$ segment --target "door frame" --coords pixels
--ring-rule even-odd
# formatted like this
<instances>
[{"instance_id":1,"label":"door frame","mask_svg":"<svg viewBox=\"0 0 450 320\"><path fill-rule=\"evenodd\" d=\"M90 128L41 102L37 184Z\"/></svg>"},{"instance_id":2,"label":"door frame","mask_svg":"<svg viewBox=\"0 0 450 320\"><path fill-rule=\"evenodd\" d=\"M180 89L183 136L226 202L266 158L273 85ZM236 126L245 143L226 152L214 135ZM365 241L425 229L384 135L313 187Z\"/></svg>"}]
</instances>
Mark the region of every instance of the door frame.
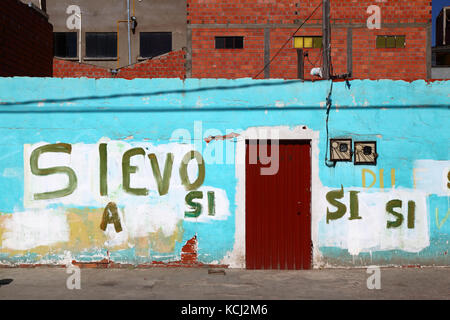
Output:
<instances>
[{"instance_id":1,"label":"door frame","mask_svg":"<svg viewBox=\"0 0 450 320\"><path fill-rule=\"evenodd\" d=\"M310 140L311 150L311 223L312 262L311 269L319 265L320 253L318 249L318 222L320 217L319 206L321 184L319 178L319 131L315 131L309 128L305 125L300 125L291 128L288 126L271 126L251 127L240 133L240 135L237 139L235 153L235 171L237 180L235 198L236 207L235 214L235 242L232 251L221 262L235 268L246 268L246 205L245 201L246 197L246 166L245 162L246 154L246 140L253 139L300 140Z\"/></svg>"},{"instance_id":2,"label":"door frame","mask_svg":"<svg viewBox=\"0 0 450 320\"><path fill-rule=\"evenodd\" d=\"M275 234L278 232L267 225L273 222L266 219L271 219L269 212L263 210L265 218L261 220L256 217L258 213L253 206L259 206L253 202L251 210L246 209L246 231L252 232L253 236L249 239L246 237L246 251L251 242L254 247L254 241L259 241L253 237L261 232L260 228L269 228L271 232L276 232L270 235L277 237L273 239L292 254L291 258L285 257L287 261L281 262L277 257L276 262L280 264L278 268L268 268L275 270L308 270L312 268L312 243L310 230L311 226L311 169L307 170L306 181L301 182L299 179L293 179L299 181L300 186L307 185L309 190L305 190L309 199L308 208L308 212L304 211L306 208L299 208L296 201L299 201L298 195L294 197L292 190L279 190L279 192L293 195L285 200L291 200L291 209L296 211L288 211L280 212L284 217L284 224L288 220L292 223L296 221L293 232L281 232L285 235ZM297 167L290 169L296 171L303 171L300 162L304 164L308 163L311 168L311 140L278 139L279 155L284 154L290 157L296 155L301 155L301 158L294 158L299 163L292 162L288 165L288 161L280 159L279 164L287 169L286 165ZM252 256L253 264L259 265L250 269L261 269L265 270L268 265L273 265L274 259L271 253L273 253L273 245L266 243L261 247L263 254L255 256L255 248L252 249ZM260 169L252 173L253 185L257 185L266 179L263 175L262 169L269 166L253 164ZM246 139L246 152L251 152L250 145L259 145L258 150L261 146L260 141L263 141L263 145L269 145L273 146L277 143L264 142L264 140L250 140ZM256 220L260 220L255 227L248 225L247 222ZM251 192L255 195L246 183L246 191ZM296 217L299 209L302 213L302 217ZM262 259L261 266L254 260ZM277 206L272 199L270 207ZM308 266L303 262L306 259L310 260ZM246 164L246 169L250 169L252 164ZM309 234L301 234L308 228ZM250 210L251 212L251 220L248 219ZM275 230L282 225L276 224ZM276 250L276 254L285 255ZM288 218L289 214L296 216ZM245 262L250 262L247 256ZM278 188L274 186L269 189ZM307 155L304 149L306 146ZM246 171L246 178L249 177ZM304 199L304 194L300 198ZM305 214L307 219L303 219Z\"/></svg>"}]
</instances>

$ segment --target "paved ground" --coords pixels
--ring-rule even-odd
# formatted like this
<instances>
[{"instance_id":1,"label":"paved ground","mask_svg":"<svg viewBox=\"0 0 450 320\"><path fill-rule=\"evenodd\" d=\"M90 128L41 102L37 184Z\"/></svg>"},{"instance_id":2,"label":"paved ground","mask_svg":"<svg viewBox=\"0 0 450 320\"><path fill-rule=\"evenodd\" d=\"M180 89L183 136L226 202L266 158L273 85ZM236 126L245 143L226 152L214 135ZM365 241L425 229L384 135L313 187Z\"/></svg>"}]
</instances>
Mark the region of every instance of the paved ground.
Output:
<instances>
[{"instance_id":1,"label":"paved ground","mask_svg":"<svg viewBox=\"0 0 450 320\"><path fill-rule=\"evenodd\" d=\"M156 299L160 300L171 299L179 300L188 299L204 299L209 300L224 299L228 300L255 299L371 299L439 299L450 300L450 268L381 268L381 290L367 290L367 279L370 275L363 269L334 269L299 271L257 271L234 269L224 269L225 273L208 274L208 269L202 268L101 269L81 269L81 290L68 290L66 286L67 279L70 275L62 268L41 267L32 269L0 269L0 280L13 279L11 283L0 286L0 300L9 299Z\"/></svg>"}]
</instances>

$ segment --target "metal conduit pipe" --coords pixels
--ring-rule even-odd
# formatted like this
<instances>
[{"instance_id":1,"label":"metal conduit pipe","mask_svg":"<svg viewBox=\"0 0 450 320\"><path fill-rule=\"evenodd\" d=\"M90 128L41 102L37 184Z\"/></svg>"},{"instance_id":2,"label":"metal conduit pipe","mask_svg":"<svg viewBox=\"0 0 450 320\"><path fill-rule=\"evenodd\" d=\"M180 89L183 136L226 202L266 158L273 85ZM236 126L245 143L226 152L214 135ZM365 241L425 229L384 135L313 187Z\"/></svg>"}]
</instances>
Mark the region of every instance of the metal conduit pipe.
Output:
<instances>
[{"instance_id":1,"label":"metal conduit pipe","mask_svg":"<svg viewBox=\"0 0 450 320\"><path fill-rule=\"evenodd\" d=\"M128 24L127 22L128 40L128 64L131 65L131 37L130 20L131 19L130 12L130 0L127 0L127 16Z\"/></svg>"},{"instance_id":2,"label":"metal conduit pipe","mask_svg":"<svg viewBox=\"0 0 450 320\"><path fill-rule=\"evenodd\" d=\"M129 21L126 20L117 20L117 69L121 68L120 67L120 56L119 47L120 49L119 42L119 29L120 23L124 23Z\"/></svg>"},{"instance_id":3,"label":"metal conduit pipe","mask_svg":"<svg viewBox=\"0 0 450 320\"><path fill-rule=\"evenodd\" d=\"M119 40L119 29L120 23L124 23L127 22L128 26L128 55L129 59L128 60L128 64L131 65L131 38L130 29L131 31L130 24L131 19L130 14L130 0L127 0L127 10L128 20L118 20L116 21L117 25L117 69L121 68L120 67L120 63ZM132 11L133 9L133 16L135 16L135 0L133 0Z\"/></svg>"}]
</instances>

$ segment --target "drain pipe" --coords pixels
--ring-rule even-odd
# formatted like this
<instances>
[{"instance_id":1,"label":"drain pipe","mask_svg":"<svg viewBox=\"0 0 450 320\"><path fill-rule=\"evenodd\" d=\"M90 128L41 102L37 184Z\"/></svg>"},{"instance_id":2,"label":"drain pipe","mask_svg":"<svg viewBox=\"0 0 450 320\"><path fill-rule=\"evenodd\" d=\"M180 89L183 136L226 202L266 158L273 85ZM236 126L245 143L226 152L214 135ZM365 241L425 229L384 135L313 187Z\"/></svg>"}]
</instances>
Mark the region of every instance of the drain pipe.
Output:
<instances>
[{"instance_id":1,"label":"drain pipe","mask_svg":"<svg viewBox=\"0 0 450 320\"><path fill-rule=\"evenodd\" d=\"M131 20L130 13L130 0L127 0L127 6L128 24L127 22L128 28L128 64L131 65L131 36L130 31L131 33L130 26L130 18Z\"/></svg>"},{"instance_id":2,"label":"drain pipe","mask_svg":"<svg viewBox=\"0 0 450 320\"><path fill-rule=\"evenodd\" d=\"M117 69L121 68L120 67L120 45L119 47L120 39L120 23L124 23L129 21L126 20L118 20L116 21L117 25Z\"/></svg>"},{"instance_id":3,"label":"drain pipe","mask_svg":"<svg viewBox=\"0 0 450 320\"><path fill-rule=\"evenodd\" d=\"M79 41L78 45L79 51L79 63L82 63L82 18L81 9L79 14L75 14L75 16L79 18Z\"/></svg>"}]
</instances>

